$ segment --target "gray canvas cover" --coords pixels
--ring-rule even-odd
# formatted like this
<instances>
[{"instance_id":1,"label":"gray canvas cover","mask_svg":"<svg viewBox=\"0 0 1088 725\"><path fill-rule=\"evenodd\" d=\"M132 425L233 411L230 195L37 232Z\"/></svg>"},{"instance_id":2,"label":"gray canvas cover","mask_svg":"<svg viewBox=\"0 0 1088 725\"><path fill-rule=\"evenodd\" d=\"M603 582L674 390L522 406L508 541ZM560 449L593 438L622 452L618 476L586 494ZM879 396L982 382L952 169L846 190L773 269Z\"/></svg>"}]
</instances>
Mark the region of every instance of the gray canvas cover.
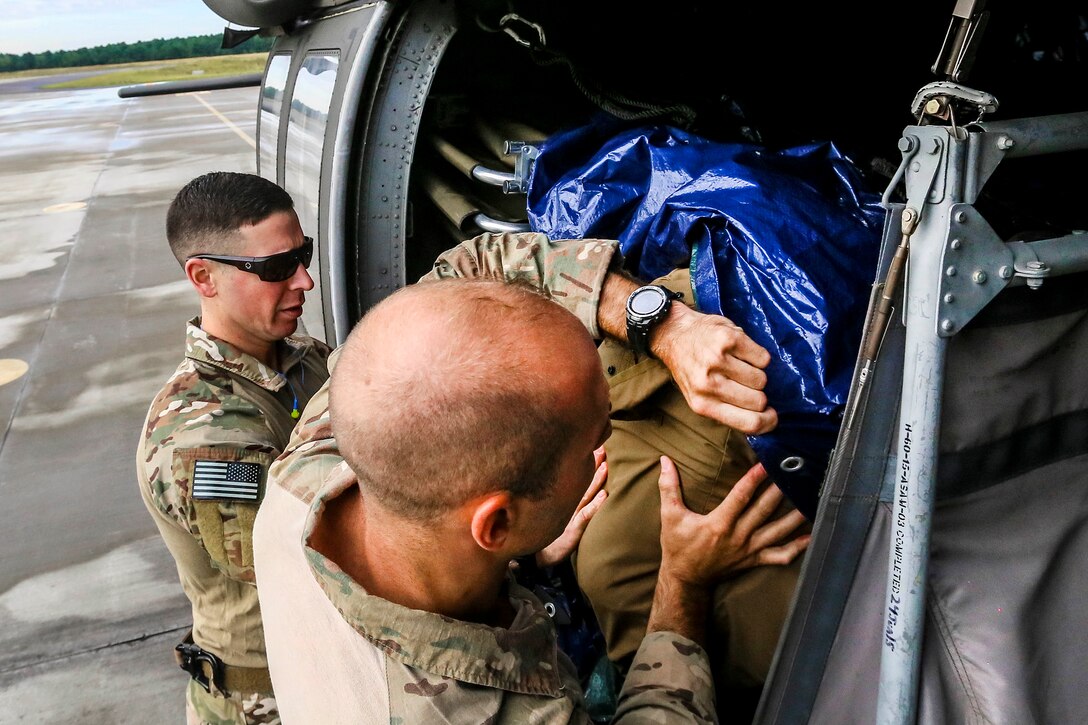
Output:
<instances>
[{"instance_id":1,"label":"gray canvas cover","mask_svg":"<svg viewBox=\"0 0 1088 725\"><path fill-rule=\"evenodd\" d=\"M1049 279L1037 290L1021 285L1007 287L947 343L939 437L916 717L922 723L1088 723L1088 628L1083 607L1088 595L1088 276L1083 272ZM895 436L903 385L922 385L928 381L903 380L904 332L901 314L893 317L852 426L841 435L824 488L814 536L795 602L757 717L759 723L877 723L880 669L885 640L889 546L901 468ZM886 269L898 236L901 207L892 208L881 269Z\"/></svg>"}]
</instances>

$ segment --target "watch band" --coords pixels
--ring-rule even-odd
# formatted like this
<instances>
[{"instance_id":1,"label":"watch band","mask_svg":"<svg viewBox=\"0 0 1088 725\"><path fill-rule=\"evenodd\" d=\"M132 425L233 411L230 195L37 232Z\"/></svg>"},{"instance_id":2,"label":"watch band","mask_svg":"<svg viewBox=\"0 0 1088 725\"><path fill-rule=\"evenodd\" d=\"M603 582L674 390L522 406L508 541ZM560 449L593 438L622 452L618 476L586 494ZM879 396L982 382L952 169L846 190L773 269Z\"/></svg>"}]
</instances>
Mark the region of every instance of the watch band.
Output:
<instances>
[{"instance_id":1,"label":"watch band","mask_svg":"<svg viewBox=\"0 0 1088 725\"><path fill-rule=\"evenodd\" d=\"M671 291L660 285L645 285L634 290L628 298L626 306L626 316L628 344L635 354L653 357L649 344L649 336L652 329L666 317L673 300L683 297L681 293Z\"/></svg>"},{"instance_id":2,"label":"watch band","mask_svg":"<svg viewBox=\"0 0 1088 725\"><path fill-rule=\"evenodd\" d=\"M652 357L649 347L649 327L641 325L632 325L629 321L627 329L628 342L630 347L636 356L641 355Z\"/></svg>"}]
</instances>

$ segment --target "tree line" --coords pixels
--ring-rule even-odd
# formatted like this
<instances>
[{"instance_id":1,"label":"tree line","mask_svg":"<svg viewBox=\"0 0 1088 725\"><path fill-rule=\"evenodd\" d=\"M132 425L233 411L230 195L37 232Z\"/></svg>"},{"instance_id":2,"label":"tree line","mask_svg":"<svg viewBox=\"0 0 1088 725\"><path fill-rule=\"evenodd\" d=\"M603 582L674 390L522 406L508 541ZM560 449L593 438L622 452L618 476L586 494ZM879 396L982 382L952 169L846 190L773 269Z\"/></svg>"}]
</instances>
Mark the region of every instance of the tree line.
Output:
<instances>
[{"instance_id":1,"label":"tree line","mask_svg":"<svg viewBox=\"0 0 1088 725\"><path fill-rule=\"evenodd\" d=\"M38 53L0 54L0 72L41 69L74 67L143 61L175 59L259 52L269 50L273 39L257 36L231 49L222 49L222 34L167 39L157 39L132 43L123 42L73 50L49 51Z\"/></svg>"}]
</instances>

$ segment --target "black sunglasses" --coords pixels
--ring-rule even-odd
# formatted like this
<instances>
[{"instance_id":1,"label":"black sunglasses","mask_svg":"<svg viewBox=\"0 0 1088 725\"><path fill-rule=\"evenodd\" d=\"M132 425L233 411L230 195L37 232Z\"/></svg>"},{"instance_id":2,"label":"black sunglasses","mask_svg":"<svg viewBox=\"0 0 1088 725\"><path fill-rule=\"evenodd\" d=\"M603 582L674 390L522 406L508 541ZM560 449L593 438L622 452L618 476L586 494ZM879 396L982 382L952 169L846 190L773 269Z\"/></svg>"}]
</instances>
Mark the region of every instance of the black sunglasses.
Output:
<instances>
[{"instance_id":1,"label":"black sunglasses","mask_svg":"<svg viewBox=\"0 0 1088 725\"><path fill-rule=\"evenodd\" d=\"M313 253L313 239L307 236L300 247L273 255L262 257L249 257L206 254L193 255L188 259L201 259L221 262L257 275L261 280L269 282L279 282L289 279L295 272L299 264L308 269Z\"/></svg>"}]
</instances>

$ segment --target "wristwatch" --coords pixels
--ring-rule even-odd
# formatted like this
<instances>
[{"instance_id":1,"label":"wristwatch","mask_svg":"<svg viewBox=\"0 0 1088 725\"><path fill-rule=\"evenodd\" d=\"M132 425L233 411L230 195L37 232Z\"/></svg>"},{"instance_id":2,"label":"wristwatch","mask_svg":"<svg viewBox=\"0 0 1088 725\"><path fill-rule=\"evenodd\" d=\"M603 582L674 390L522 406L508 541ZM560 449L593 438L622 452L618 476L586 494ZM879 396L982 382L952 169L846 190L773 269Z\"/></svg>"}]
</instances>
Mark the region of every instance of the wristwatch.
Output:
<instances>
[{"instance_id":1,"label":"wristwatch","mask_svg":"<svg viewBox=\"0 0 1088 725\"><path fill-rule=\"evenodd\" d=\"M673 300L682 298L682 293L671 291L661 285L647 285L638 288L631 293L626 304L626 320L628 343L636 355L643 354L653 358L649 348L649 335L651 330L666 317Z\"/></svg>"}]
</instances>

